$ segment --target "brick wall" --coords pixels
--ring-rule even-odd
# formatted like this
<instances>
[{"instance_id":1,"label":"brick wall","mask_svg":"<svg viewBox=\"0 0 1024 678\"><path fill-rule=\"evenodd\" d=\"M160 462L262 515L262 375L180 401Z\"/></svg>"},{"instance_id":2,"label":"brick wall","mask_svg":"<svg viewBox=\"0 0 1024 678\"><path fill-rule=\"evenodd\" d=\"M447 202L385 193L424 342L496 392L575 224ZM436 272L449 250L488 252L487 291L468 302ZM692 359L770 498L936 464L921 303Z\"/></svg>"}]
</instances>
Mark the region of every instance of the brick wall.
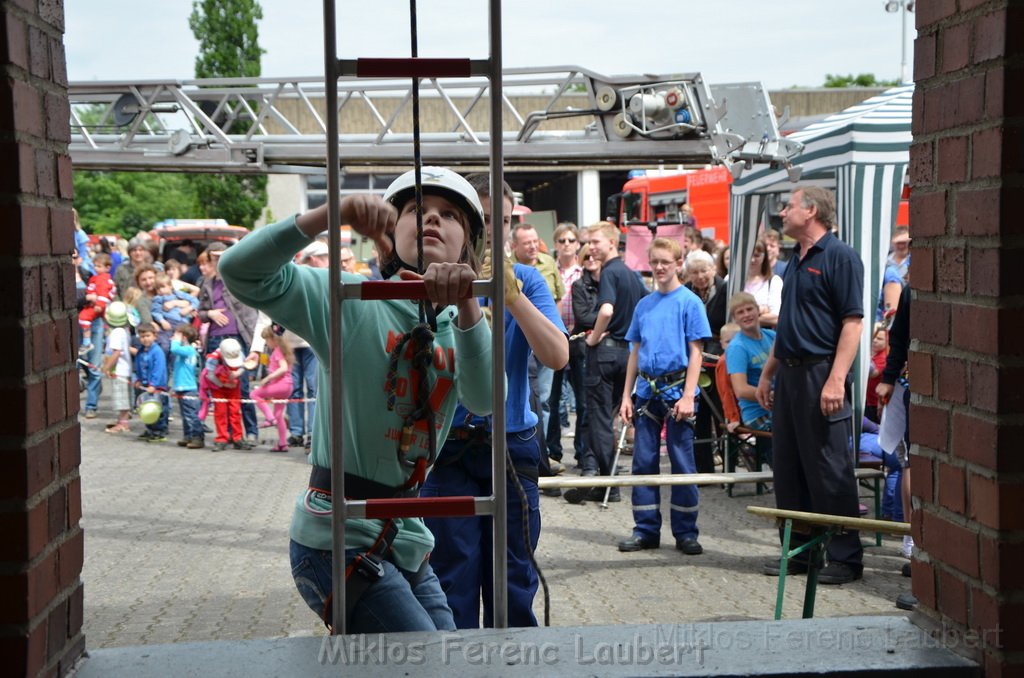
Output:
<instances>
[{"instance_id":1,"label":"brick wall","mask_svg":"<svg viewBox=\"0 0 1024 678\"><path fill-rule=\"evenodd\" d=\"M81 531L80 438L76 416L79 406L77 375L73 366L75 281L69 255L73 246L71 163L67 151L69 125L63 33L63 2L59 0L15 0L0 3L0 183L0 289L0 322L4 359L0 361L0 551L0 657L4 657L4 675L65 675L84 648L82 590L83 535Z\"/></svg>"},{"instance_id":2,"label":"brick wall","mask_svg":"<svg viewBox=\"0 0 1024 678\"><path fill-rule=\"evenodd\" d=\"M911 437L916 446L912 466L914 536L922 551L913 568L913 590L921 602L922 620L953 631L947 638L968 639L956 648L983 661L987 676L1024 676L1024 456L1019 449L1024 423L1024 220L1015 205L1024 193L1024 88L1024 6L1005 0L929 0L917 3L918 38L915 45L914 143L911 148L911 218L914 248L911 284L916 291L911 326L914 343L910 363L914 401L911 411Z\"/></svg>"}]
</instances>

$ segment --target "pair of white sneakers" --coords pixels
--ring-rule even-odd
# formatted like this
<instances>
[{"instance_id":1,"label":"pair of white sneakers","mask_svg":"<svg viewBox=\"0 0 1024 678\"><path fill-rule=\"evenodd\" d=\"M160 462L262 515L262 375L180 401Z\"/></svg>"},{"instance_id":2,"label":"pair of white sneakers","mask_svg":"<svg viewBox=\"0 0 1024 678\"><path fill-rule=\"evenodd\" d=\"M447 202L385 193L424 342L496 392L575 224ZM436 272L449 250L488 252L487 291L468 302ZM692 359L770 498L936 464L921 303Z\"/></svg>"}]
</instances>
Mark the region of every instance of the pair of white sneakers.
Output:
<instances>
[{"instance_id":1,"label":"pair of white sneakers","mask_svg":"<svg viewBox=\"0 0 1024 678\"><path fill-rule=\"evenodd\" d=\"M905 535L902 540L901 551L902 556L909 559L912 555L914 544L913 537L909 535Z\"/></svg>"}]
</instances>

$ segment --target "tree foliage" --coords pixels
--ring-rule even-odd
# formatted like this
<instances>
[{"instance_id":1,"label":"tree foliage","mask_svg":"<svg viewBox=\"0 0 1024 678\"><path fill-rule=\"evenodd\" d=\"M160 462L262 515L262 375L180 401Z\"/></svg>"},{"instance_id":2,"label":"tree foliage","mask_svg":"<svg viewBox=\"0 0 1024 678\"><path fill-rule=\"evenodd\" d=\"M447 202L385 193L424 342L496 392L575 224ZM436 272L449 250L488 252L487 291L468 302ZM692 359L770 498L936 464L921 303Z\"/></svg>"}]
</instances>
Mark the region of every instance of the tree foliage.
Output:
<instances>
[{"instance_id":1,"label":"tree foliage","mask_svg":"<svg viewBox=\"0 0 1024 678\"><path fill-rule=\"evenodd\" d=\"M870 73L863 73L855 76L851 74L846 75L834 74L826 74L824 87L829 88L868 87L892 87L900 84L899 80L878 80L875 75Z\"/></svg>"},{"instance_id":2,"label":"tree foliage","mask_svg":"<svg viewBox=\"0 0 1024 678\"><path fill-rule=\"evenodd\" d=\"M75 203L84 227L88 232L119 235L131 237L141 230L148 230L158 221L168 218L193 218L199 214L199 205L194 188L185 175L168 173L76 171L74 175Z\"/></svg>"},{"instance_id":3,"label":"tree foliage","mask_svg":"<svg viewBox=\"0 0 1024 678\"><path fill-rule=\"evenodd\" d=\"M199 78L258 77L261 73L261 55L266 51L259 47L257 21L263 18L262 10L257 0L194 0L192 13L189 18L189 25L199 44L199 52L195 62L195 76Z\"/></svg>"},{"instance_id":4,"label":"tree foliage","mask_svg":"<svg viewBox=\"0 0 1024 678\"><path fill-rule=\"evenodd\" d=\"M199 44L199 52L195 64L195 77L200 78L257 77L261 74L261 56L265 51L259 47L257 21L263 18L262 10L257 0L194 0L189 25ZM193 175L190 179L202 209L202 216L210 218L225 218L229 223L250 227L261 215L267 200L267 176L245 176L214 174Z\"/></svg>"}]
</instances>

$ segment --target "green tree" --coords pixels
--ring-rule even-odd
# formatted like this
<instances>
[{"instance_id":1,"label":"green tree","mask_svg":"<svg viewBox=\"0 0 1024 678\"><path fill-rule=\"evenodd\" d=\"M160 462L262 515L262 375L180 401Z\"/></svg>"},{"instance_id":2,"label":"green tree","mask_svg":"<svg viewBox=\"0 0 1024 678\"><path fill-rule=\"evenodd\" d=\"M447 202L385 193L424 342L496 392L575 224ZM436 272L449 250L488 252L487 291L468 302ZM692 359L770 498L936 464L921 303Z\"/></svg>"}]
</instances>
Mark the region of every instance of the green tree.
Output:
<instances>
[{"instance_id":1,"label":"green tree","mask_svg":"<svg viewBox=\"0 0 1024 678\"><path fill-rule=\"evenodd\" d=\"M899 80L878 80L875 75L870 73L864 73L855 76L851 74L846 75L832 74L826 74L824 87L829 88L868 87L892 87L900 84Z\"/></svg>"},{"instance_id":2,"label":"green tree","mask_svg":"<svg viewBox=\"0 0 1024 678\"><path fill-rule=\"evenodd\" d=\"M259 47L257 21L263 18L262 10L257 0L194 0L189 25L199 44L199 52L195 64L195 77L200 78L257 77L261 74L260 60L264 50ZM201 208L201 216L226 219L229 223L250 227L260 217L267 200L265 176L247 176L212 174L197 174L189 177Z\"/></svg>"},{"instance_id":3,"label":"green tree","mask_svg":"<svg viewBox=\"0 0 1024 678\"><path fill-rule=\"evenodd\" d=\"M199 206L194 189L185 175L166 173L132 172L77 171L74 174L75 204L85 229L92 233L114 234L131 237L140 230L149 230L155 222L168 218L191 218L199 214Z\"/></svg>"}]
</instances>

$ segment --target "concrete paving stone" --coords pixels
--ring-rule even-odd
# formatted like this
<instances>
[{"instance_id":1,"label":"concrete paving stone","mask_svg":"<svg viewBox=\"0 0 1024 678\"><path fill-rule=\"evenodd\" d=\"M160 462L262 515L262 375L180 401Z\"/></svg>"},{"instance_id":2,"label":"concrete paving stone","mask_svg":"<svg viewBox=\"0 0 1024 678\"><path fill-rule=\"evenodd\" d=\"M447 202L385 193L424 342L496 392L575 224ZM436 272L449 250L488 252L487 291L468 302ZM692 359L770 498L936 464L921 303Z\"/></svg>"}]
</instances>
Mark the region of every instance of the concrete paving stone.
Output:
<instances>
[{"instance_id":1,"label":"concrete paving stone","mask_svg":"<svg viewBox=\"0 0 1024 678\"><path fill-rule=\"evenodd\" d=\"M84 588L86 643L91 648L203 640L322 636L326 629L297 595L290 574L287 532L296 496L309 476L305 455L295 450L280 456L261 448L250 452L181 449L172 442L146 445L132 436L116 437L102 432L110 413L104 398L99 419L82 420L82 490L85 539ZM592 501L576 507L559 498L541 497L543 531L536 556L551 588L553 625L634 624L729 619L771 619L774 608L776 580L759 574L762 561L778 556L777 533L769 522L746 513L746 505L773 505L772 494L729 497L721 488L702 488L699 524L705 554L689 558L677 552L666 524L660 549L628 554L617 552L616 544L631 532L630 492L604 510ZM887 540L881 548L867 548L865 580L839 587L819 587L816 616L899 614L892 601L910 585L900 574L899 540ZM798 617L805 578L787 579L786 618ZM540 620L543 614L543 597L538 593L534 608ZM663 514L667 523L669 491L662 492Z\"/></svg>"}]
</instances>

